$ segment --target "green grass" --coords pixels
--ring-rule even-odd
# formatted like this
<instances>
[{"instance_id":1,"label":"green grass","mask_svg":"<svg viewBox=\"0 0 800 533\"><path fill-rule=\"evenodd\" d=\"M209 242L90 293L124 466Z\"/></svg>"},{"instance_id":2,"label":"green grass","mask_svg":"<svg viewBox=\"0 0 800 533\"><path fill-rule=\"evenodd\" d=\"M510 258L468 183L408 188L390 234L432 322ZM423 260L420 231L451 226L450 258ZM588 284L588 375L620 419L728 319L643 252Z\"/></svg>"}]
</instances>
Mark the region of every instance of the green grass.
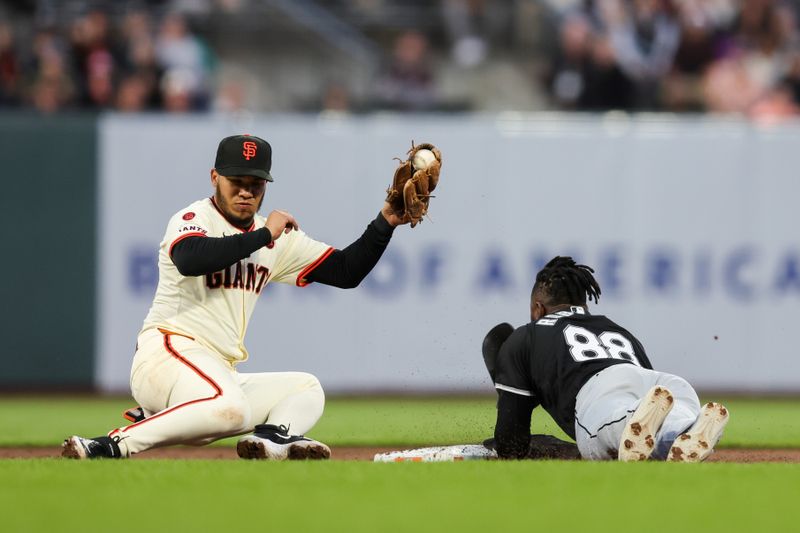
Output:
<instances>
[{"instance_id":1,"label":"green grass","mask_svg":"<svg viewBox=\"0 0 800 533\"><path fill-rule=\"evenodd\" d=\"M231 461L112 461L81 462L51 459L43 460L0 461L0 507L4 531L79 531L108 529L114 531L348 531L446 531L454 533L473 531L618 531L622 530L727 532L734 531L787 531L795 529L796 503L800 497L800 465L774 464L724 464L674 465L666 463L623 464L619 463L489 462L418 464L376 464L356 462L282 463Z\"/></svg>"},{"instance_id":2,"label":"green grass","mask_svg":"<svg viewBox=\"0 0 800 533\"><path fill-rule=\"evenodd\" d=\"M678 465L666 463L518 462L479 461L458 463L378 464L367 462L295 462L277 463L230 460L71 461L52 458L33 460L0 460L0 511L3 532L85 531L107 528L117 532L235 531L240 530L382 532L407 531L487 532L500 531L614 531L638 529L649 531L787 531L795 529L796 503L800 497L800 464L724 464ZM478 442L493 432L494 402L491 397L470 398L331 398L323 418L310 434L334 446L375 445L410 447L415 445ZM0 397L0 446L56 446L68 434L99 435L123 422L120 412L133 404L126 398ZM723 443L727 446L768 447L800 447L800 401L737 399L722 399L733 413ZM546 415L538 414L532 427L538 432L561 434Z\"/></svg>"},{"instance_id":3,"label":"green grass","mask_svg":"<svg viewBox=\"0 0 800 533\"><path fill-rule=\"evenodd\" d=\"M309 434L333 446L367 445L406 446L479 442L492 434L494 422L494 399L488 396L471 398L337 398L328 400L325 415ZM133 405L133 401L125 398L27 397L0 397L0 446L16 446L25 445L50 446L59 444L66 435L96 436L125 423L121 416L122 410ZM761 399L723 398L731 413L731 419L722 442L721 447L800 447L800 399ZM533 432L550 433L564 437L549 417L538 408L532 426Z\"/></svg>"}]
</instances>

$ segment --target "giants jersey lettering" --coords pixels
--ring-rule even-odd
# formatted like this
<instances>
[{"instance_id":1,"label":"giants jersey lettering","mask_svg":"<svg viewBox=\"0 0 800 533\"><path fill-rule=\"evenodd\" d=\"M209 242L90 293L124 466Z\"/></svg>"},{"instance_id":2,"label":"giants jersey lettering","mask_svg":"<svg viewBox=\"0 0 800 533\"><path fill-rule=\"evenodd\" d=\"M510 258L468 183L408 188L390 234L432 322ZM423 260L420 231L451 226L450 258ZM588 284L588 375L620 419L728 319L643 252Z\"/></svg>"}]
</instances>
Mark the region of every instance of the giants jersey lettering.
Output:
<instances>
[{"instance_id":1,"label":"giants jersey lettering","mask_svg":"<svg viewBox=\"0 0 800 533\"><path fill-rule=\"evenodd\" d=\"M159 252L159 281L155 297L142 329L161 328L191 336L233 362L245 361L248 355L243 343L249 320L259 296L267 284L272 282L289 283L302 287L307 284L304 277L334 250L329 245L313 240L300 230L281 235L272 248L263 247L249 256L218 272L194 277L181 276L171 258L171 251L175 244L190 236L219 237L234 235L243 231L230 224L220 213L210 198L193 203L170 218ZM257 214L249 231L263 227L265 218Z\"/></svg>"},{"instance_id":2,"label":"giants jersey lettering","mask_svg":"<svg viewBox=\"0 0 800 533\"><path fill-rule=\"evenodd\" d=\"M618 364L632 364L653 369L641 343L629 332L603 315L590 315L583 307L572 307L571 310L554 313L516 329L501 347L496 364L495 377L495 389L531 397L546 410L566 434L575 439L575 400L580 389L591 377L607 367Z\"/></svg>"}]
</instances>

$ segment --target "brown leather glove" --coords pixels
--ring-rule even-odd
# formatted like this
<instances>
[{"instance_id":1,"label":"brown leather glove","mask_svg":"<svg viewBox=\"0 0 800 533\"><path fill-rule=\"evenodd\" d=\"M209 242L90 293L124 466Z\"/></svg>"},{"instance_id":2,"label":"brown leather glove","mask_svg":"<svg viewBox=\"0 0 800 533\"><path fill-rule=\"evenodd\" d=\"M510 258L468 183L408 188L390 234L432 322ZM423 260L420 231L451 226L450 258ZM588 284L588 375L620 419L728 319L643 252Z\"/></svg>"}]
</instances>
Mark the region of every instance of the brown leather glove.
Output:
<instances>
[{"instance_id":1,"label":"brown leather glove","mask_svg":"<svg viewBox=\"0 0 800 533\"><path fill-rule=\"evenodd\" d=\"M412 147L407 153L407 158L401 162L395 172L392 184L388 190L386 199L395 215L399 217L403 223L410 222L411 228L418 224L427 213L432 192L438 184L442 160L441 152L431 143L423 143L415 146L412 140ZM419 150L430 150L436 158L425 168L415 168L414 163L414 158Z\"/></svg>"}]
</instances>

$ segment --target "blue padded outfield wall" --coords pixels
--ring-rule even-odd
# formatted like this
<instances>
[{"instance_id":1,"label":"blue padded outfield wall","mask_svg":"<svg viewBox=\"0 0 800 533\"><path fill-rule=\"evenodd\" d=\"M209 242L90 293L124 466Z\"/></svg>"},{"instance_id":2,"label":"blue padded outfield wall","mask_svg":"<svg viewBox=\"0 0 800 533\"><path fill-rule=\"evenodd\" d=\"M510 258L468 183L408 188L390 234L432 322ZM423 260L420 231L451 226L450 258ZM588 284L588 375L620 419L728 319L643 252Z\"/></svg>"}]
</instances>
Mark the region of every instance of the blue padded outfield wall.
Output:
<instances>
[{"instance_id":1,"label":"blue padded outfield wall","mask_svg":"<svg viewBox=\"0 0 800 533\"><path fill-rule=\"evenodd\" d=\"M261 135L274 144L274 183L269 185L263 213L277 207L293 212L307 234L338 247L349 245L377 213L396 164L412 140L437 142L445 156L441 183L432 202L431 217L415 229L399 228L382 262L360 287L349 292L325 287L270 286L262 295L246 337L251 359L240 367L242 371L303 370L317 374L329 392L490 392L479 350L485 331L502 320L521 326L528 318L528 298L535 271L554 254L570 254L595 267L604 294L593 312L608 314L637 334L657 368L682 375L702 389L772 392L800 392L800 359L794 337L800 310L800 247L797 200L800 196L800 124L760 126L738 121L663 117L611 118L567 115L371 116L363 117L259 116L242 123L225 117L123 116L43 118L4 114L0 116L0 159L5 177L3 223L2 325L4 369L0 377L3 392L26 387L70 388L95 386L106 391L127 392L129 368L137 332L151 302L157 279L156 254L168 217L191 202L211 194L209 174L218 140L228 134L246 132Z\"/></svg>"},{"instance_id":2,"label":"blue padded outfield wall","mask_svg":"<svg viewBox=\"0 0 800 533\"><path fill-rule=\"evenodd\" d=\"M209 174L219 138L244 131L265 137L274 145L274 182L269 185L263 213L277 207L291 211L309 235L341 248L352 242L377 213L396 163L413 140L436 142L445 153L442 180L431 206L431 217L415 229L399 228L382 262L359 289L345 291L324 287L270 286L261 297L246 339L252 359L240 367L244 371L303 370L317 374L328 391L491 391L479 350L485 331L502 320L519 326L528 320L529 291L537 268L555 254L570 254L595 267L604 293L593 312L608 314L637 334L657 368L684 376L704 390L800 391L800 349L793 340L800 311L800 247L797 204L800 193L800 125L758 126L738 121L659 117L621 118L507 114L470 116L372 117L261 116L245 124L208 116L183 118L104 116L99 127L99 260L96 382L105 390L126 390L134 339L150 304L157 278L156 253L169 217L192 201L211 194Z\"/></svg>"}]
</instances>

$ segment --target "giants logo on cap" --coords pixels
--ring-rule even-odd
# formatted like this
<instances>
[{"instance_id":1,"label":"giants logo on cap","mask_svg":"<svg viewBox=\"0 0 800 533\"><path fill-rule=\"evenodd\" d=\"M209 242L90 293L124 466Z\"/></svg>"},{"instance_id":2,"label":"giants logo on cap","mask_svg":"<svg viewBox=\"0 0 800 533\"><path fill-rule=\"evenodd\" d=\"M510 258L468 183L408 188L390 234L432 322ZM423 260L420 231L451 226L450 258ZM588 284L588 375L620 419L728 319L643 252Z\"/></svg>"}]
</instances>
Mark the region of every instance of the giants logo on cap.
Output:
<instances>
[{"instance_id":1,"label":"giants logo on cap","mask_svg":"<svg viewBox=\"0 0 800 533\"><path fill-rule=\"evenodd\" d=\"M243 155L247 161L256 156L257 147L256 143L251 141L244 141L243 144Z\"/></svg>"}]
</instances>

